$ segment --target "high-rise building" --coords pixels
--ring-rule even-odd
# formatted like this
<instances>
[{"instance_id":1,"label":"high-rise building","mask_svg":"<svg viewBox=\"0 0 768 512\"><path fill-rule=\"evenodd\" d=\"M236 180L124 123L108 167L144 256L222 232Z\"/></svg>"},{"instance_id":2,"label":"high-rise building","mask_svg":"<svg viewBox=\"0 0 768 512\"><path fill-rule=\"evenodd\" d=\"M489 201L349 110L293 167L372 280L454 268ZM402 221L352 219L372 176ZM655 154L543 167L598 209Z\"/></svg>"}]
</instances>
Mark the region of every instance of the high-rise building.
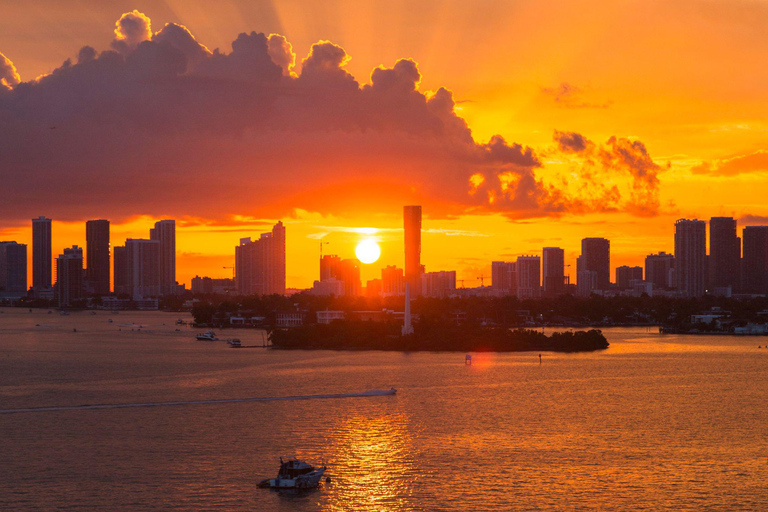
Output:
<instances>
[{"instance_id":1,"label":"high-rise building","mask_svg":"<svg viewBox=\"0 0 768 512\"><path fill-rule=\"evenodd\" d=\"M710 222L709 288L712 290L730 288L734 291L738 289L740 284L741 241L737 234L737 221L731 217L711 217Z\"/></svg>"},{"instance_id":2,"label":"high-rise building","mask_svg":"<svg viewBox=\"0 0 768 512\"><path fill-rule=\"evenodd\" d=\"M606 290L610 288L610 241L604 238L586 238L582 240L582 270L596 272L596 289L602 290Z\"/></svg>"},{"instance_id":3,"label":"high-rise building","mask_svg":"<svg viewBox=\"0 0 768 512\"><path fill-rule=\"evenodd\" d=\"M360 296L362 291L362 284L360 274L359 260L353 258L348 259L342 259L339 263L336 272L335 278L343 282L344 286L344 295L354 297Z\"/></svg>"},{"instance_id":4,"label":"high-rise building","mask_svg":"<svg viewBox=\"0 0 768 512\"><path fill-rule=\"evenodd\" d=\"M421 288L421 274L422 270L420 257L421 251L422 206L412 205L410 206L404 206L404 235L405 257L405 281L410 284L410 290L412 295L417 296Z\"/></svg>"},{"instance_id":5,"label":"high-rise building","mask_svg":"<svg viewBox=\"0 0 768 512\"><path fill-rule=\"evenodd\" d=\"M768 226L748 226L743 229L743 278L742 291L745 293L756 294L764 294L768 295Z\"/></svg>"},{"instance_id":6,"label":"high-rise building","mask_svg":"<svg viewBox=\"0 0 768 512\"><path fill-rule=\"evenodd\" d=\"M699 297L705 294L706 288L706 222L698 220L678 219L675 224L675 273L676 287L685 297Z\"/></svg>"},{"instance_id":7,"label":"high-rise building","mask_svg":"<svg viewBox=\"0 0 768 512\"><path fill-rule=\"evenodd\" d=\"M127 263L127 254L125 246L118 246L114 248L113 257L114 292L119 295L126 294L130 295L131 293L129 282L129 275Z\"/></svg>"},{"instance_id":8,"label":"high-rise building","mask_svg":"<svg viewBox=\"0 0 768 512\"><path fill-rule=\"evenodd\" d=\"M234 283L232 278L215 278L195 276L191 281L191 292L194 294L224 294L228 293L234 289Z\"/></svg>"},{"instance_id":9,"label":"high-rise building","mask_svg":"<svg viewBox=\"0 0 768 512\"><path fill-rule=\"evenodd\" d=\"M492 285L495 295L517 295L517 287L516 262L492 261Z\"/></svg>"},{"instance_id":10,"label":"high-rise building","mask_svg":"<svg viewBox=\"0 0 768 512\"><path fill-rule=\"evenodd\" d=\"M641 266L630 267L625 265L616 268L616 284L619 289L624 290L632 289L634 285L634 282L638 282L643 280L643 270Z\"/></svg>"},{"instance_id":11,"label":"high-rise building","mask_svg":"<svg viewBox=\"0 0 768 512\"><path fill-rule=\"evenodd\" d=\"M439 271L437 272L426 272L422 274L422 279L421 294L426 297L432 297L443 298L448 297L454 293L456 289L456 271Z\"/></svg>"},{"instance_id":12,"label":"high-rise building","mask_svg":"<svg viewBox=\"0 0 768 512\"><path fill-rule=\"evenodd\" d=\"M322 281L327 280L333 278L338 274L337 270L339 265L341 261L340 257L336 255L323 255L320 260L320 280Z\"/></svg>"},{"instance_id":13,"label":"high-rise building","mask_svg":"<svg viewBox=\"0 0 768 512\"><path fill-rule=\"evenodd\" d=\"M517 297L522 299L529 298L536 298L541 297L541 262L539 256L519 256L516 262L517 288Z\"/></svg>"},{"instance_id":14,"label":"high-rise building","mask_svg":"<svg viewBox=\"0 0 768 512\"><path fill-rule=\"evenodd\" d=\"M157 297L162 294L161 266L160 262L161 244L159 240L136 239L127 239L125 245L125 263L128 292L133 300L139 300L152 297ZM116 260L118 259L116 250Z\"/></svg>"},{"instance_id":15,"label":"high-rise building","mask_svg":"<svg viewBox=\"0 0 768 512\"><path fill-rule=\"evenodd\" d=\"M83 266L83 252L81 247L74 245L73 247L64 249L63 253L57 257L56 264L56 275L57 277L55 289L59 307L67 307L72 306L74 302L84 297Z\"/></svg>"},{"instance_id":16,"label":"high-rise building","mask_svg":"<svg viewBox=\"0 0 768 512\"><path fill-rule=\"evenodd\" d=\"M258 239L244 238L240 240L240 245L235 248L235 280L238 293L242 295L268 295L275 294L284 295L286 288L286 257L285 228L282 222L277 222L270 233L262 233Z\"/></svg>"},{"instance_id":17,"label":"high-rise building","mask_svg":"<svg viewBox=\"0 0 768 512\"><path fill-rule=\"evenodd\" d=\"M0 298L20 298L27 295L27 246L24 244L19 244L14 241L0 242Z\"/></svg>"},{"instance_id":18,"label":"high-rise building","mask_svg":"<svg viewBox=\"0 0 768 512\"><path fill-rule=\"evenodd\" d=\"M382 296L399 296L405 294L405 282L403 269L397 267L393 265L389 265L381 270L382 292Z\"/></svg>"},{"instance_id":19,"label":"high-rise building","mask_svg":"<svg viewBox=\"0 0 768 512\"><path fill-rule=\"evenodd\" d=\"M51 288L52 280L52 248L51 243L52 239L51 220L42 216L36 219L32 219L32 231L33 241L32 245L33 257L33 289L36 296L46 293Z\"/></svg>"},{"instance_id":20,"label":"high-rise building","mask_svg":"<svg viewBox=\"0 0 768 512\"><path fill-rule=\"evenodd\" d=\"M176 261L175 220L162 220L155 223L154 227L150 231L150 239L160 242L160 259L161 295L169 295L175 293L176 287Z\"/></svg>"},{"instance_id":21,"label":"high-rise building","mask_svg":"<svg viewBox=\"0 0 768 512\"><path fill-rule=\"evenodd\" d=\"M555 296L565 293L565 268L564 249L557 247L543 247L543 291L546 296Z\"/></svg>"},{"instance_id":22,"label":"high-rise building","mask_svg":"<svg viewBox=\"0 0 768 512\"><path fill-rule=\"evenodd\" d=\"M88 220L86 224L86 289L91 293L99 295L105 295L110 293L110 224L108 220Z\"/></svg>"},{"instance_id":23,"label":"high-rise building","mask_svg":"<svg viewBox=\"0 0 768 512\"><path fill-rule=\"evenodd\" d=\"M651 254L645 257L645 280L653 285L654 288L659 289L671 288L675 286L673 279L672 272L675 266L674 255L663 252L656 254Z\"/></svg>"}]
</instances>

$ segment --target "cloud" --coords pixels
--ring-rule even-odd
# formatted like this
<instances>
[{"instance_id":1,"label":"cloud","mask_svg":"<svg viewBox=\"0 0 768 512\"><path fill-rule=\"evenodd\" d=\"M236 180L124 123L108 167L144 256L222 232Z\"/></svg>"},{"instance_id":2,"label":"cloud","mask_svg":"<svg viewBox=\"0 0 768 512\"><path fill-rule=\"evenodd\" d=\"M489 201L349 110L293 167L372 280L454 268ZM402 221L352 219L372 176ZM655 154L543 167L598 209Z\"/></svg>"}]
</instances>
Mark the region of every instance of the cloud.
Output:
<instances>
[{"instance_id":1,"label":"cloud","mask_svg":"<svg viewBox=\"0 0 768 512\"><path fill-rule=\"evenodd\" d=\"M759 225L762 226L768 225L768 216L762 216L758 215L746 214L738 219L738 223L742 225L753 226Z\"/></svg>"},{"instance_id":2,"label":"cloud","mask_svg":"<svg viewBox=\"0 0 768 512\"><path fill-rule=\"evenodd\" d=\"M584 93L583 89L575 85L564 82L557 86L550 88L541 88L542 93L552 98L557 105L563 108L606 108L610 105L606 103L591 103L583 99Z\"/></svg>"},{"instance_id":3,"label":"cloud","mask_svg":"<svg viewBox=\"0 0 768 512\"><path fill-rule=\"evenodd\" d=\"M373 70L368 83L362 84L345 69L350 58L342 47L326 40L313 44L296 72L293 48L283 36L253 32L238 34L229 51L209 50L184 26L170 23L153 35L149 18L135 10L118 19L112 49L100 52L88 46L45 77L0 89L0 152L3 156L2 177L6 201L0 202L0 219L26 219L44 212L57 218L75 220L103 214L116 220L139 214L226 222L234 216L257 219L282 217L297 209L337 215L396 210L403 204L422 204L431 216L497 212L515 219L609 210L604 204L568 194L539 175L543 163L532 148L495 136L486 142L475 140L465 120L456 114L453 94L446 88L425 92L420 90L421 75L416 62L407 58ZM636 170L635 174L646 183L653 183L642 149L618 139L606 146L615 159L613 166Z\"/></svg>"},{"instance_id":4,"label":"cloud","mask_svg":"<svg viewBox=\"0 0 768 512\"><path fill-rule=\"evenodd\" d=\"M4 88L9 89L18 84L21 79L12 61L5 56L4 54L0 53L0 88Z\"/></svg>"},{"instance_id":5,"label":"cloud","mask_svg":"<svg viewBox=\"0 0 768 512\"><path fill-rule=\"evenodd\" d=\"M563 132L555 130L554 135L554 139L557 144L560 151L577 153L585 151L592 143L582 135L574 132Z\"/></svg>"},{"instance_id":6,"label":"cloud","mask_svg":"<svg viewBox=\"0 0 768 512\"><path fill-rule=\"evenodd\" d=\"M704 162L690 169L693 174L714 176L719 177L735 176L743 174L765 173L768 172L768 151L764 150L760 150L753 153L717 160L710 162Z\"/></svg>"}]
</instances>

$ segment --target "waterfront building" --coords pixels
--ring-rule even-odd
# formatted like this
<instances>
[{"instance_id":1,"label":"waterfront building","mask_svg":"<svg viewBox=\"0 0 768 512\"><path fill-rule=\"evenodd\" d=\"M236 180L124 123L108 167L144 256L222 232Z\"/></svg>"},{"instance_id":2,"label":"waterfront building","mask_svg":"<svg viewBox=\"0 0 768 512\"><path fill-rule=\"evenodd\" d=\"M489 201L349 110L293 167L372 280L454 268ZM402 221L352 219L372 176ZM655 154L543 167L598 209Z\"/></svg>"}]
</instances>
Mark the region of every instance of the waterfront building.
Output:
<instances>
[{"instance_id":1,"label":"waterfront building","mask_svg":"<svg viewBox=\"0 0 768 512\"><path fill-rule=\"evenodd\" d=\"M743 229L743 275L742 290L744 293L768 295L768 226L748 226Z\"/></svg>"},{"instance_id":2,"label":"waterfront building","mask_svg":"<svg viewBox=\"0 0 768 512\"><path fill-rule=\"evenodd\" d=\"M596 272L596 284L595 289L606 290L610 288L610 241L604 238L583 238L581 248L582 266L581 270Z\"/></svg>"},{"instance_id":3,"label":"waterfront building","mask_svg":"<svg viewBox=\"0 0 768 512\"><path fill-rule=\"evenodd\" d=\"M516 262L492 261L492 287L496 296L517 295L517 279Z\"/></svg>"},{"instance_id":4,"label":"waterfront building","mask_svg":"<svg viewBox=\"0 0 768 512\"><path fill-rule=\"evenodd\" d=\"M422 207L417 205L404 206L404 237L405 259L405 281L410 284L411 293L416 297L421 289L421 278L422 268L420 260L421 248Z\"/></svg>"},{"instance_id":5,"label":"waterfront building","mask_svg":"<svg viewBox=\"0 0 768 512\"><path fill-rule=\"evenodd\" d=\"M110 293L110 224L108 220L90 220L86 222L86 271L85 288L90 293L98 295L105 295Z\"/></svg>"},{"instance_id":6,"label":"waterfront building","mask_svg":"<svg viewBox=\"0 0 768 512\"><path fill-rule=\"evenodd\" d=\"M446 298L454 294L456 290L456 271L438 271L436 272L426 272L421 275L421 294L426 297Z\"/></svg>"},{"instance_id":7,"label":"waterfront building","mask_svg":"<svg viewBox=\"0 0 768 512\"><path fill-rule=\"evenodd\" d=\"M18 299L27 295L27 246L13 241L2 241L0 244L0 298Z\"/></svg>"},{"instance_id":8,"label":"waterfront building","mask_svg":"<svg viewBox=\"0 0 768 512\"><path fill-rule=\"evenodd\" d=\"M313 286L309 292L311 295L320 296L331 296L340 297L344 295L344 283L340 280L332 277L330 278L318 281L314 281Z\"/></svg>"},{"instance_id":9,"label":"waterfront building","mask_svg":"<svg viewBox=\"0 0 768 512\"><path fill-rule=\"evenodd\" d=\"M618 289L623 290L627 290L632 289L634 285L634 281L643 281L643 268L639 266L630 267L625 265L616 268L616 284Z\"/></svg>"},{"instance_id":10,"label":"waterfront building","mask_svg":"<svg viewBox=\"0 0 768 512\"><path fill-rule=\"evenodd\" d=\"M712 217L709 224L710 230L709 275L708 287L710 290L730 288L734 292L739 288L740 280L741 240L737 235L737 221L731 217Z\"/></svg>"},{"instance_id":11,"label":"waterfront building","mask_svg":"<svg viewBox=\"0 0 768 512\"><path fill-rule=\"evenodd\" d=\"M405 291L405 279L403 269L397 267L393 265L389 265L381 270L382 295L386 297L391 296L397 296L404 295Z\"/></svg>"},{"instance_id":12,"label":"waterfront building","mask_svg":"<svg viewBox=\"0 0 768 512\"><path fill-rule=\"evenodd\" d=\"M235 282L238 293L242 295L266 295L275 294L284 295L286 290L286 261L285 228L282 222L277 222L271 232L261 234L259 239L244 238L240 240L240 245L235 248Z\"/></svg>"},{"instance_id":13,"label":"waterfront building","mask_svg":"<svg viewBox=\"0 0 768 512\"><path fill-rule=\"evenodd\" d=\"M653 285L654 288L659 289L671 288L675 286L673 272L675 265L674 255L662 251L657 254L651 254L646 256L645 261L645 280Z\"/></svg>"},{"instance_id":14,"label":"waterfront building","mask_svg":"<svg viewBox=\"0 0 768 512\"><path fill-rule=\"evenodd\" d=\"M58 300L58 307L65 308L74 305L75 301L84 298L83 249L75 245L70 248L65 248L62 254L57 257L56 264L56 280L55 293Z\"/></svg>"},{"instance_id":15,"label":"waterfront building","mask_svg":"<svg viewBox=\"0 0 768 512\"><path fill-rule=\"evenodd\" d=\"M194 294L226 294L234 291L234 280L230 278L215 278L195 276L191 281L191 292Z\"/></svg>"},{"instance_id":16,"label":"waterfront building","mask_svg":"<svg viewBox=\"0 0 768 512\"><path fill-rule=\"evenodd\" d=\"M516 261L517 291L516 296L521 299L541 297L541 262L539 256L519 256Z\"/></svg>"},{"instance_id":17,"label":"waterfront building","mask_svg":"<svg viewBox=\"0 0 768 512\"><path fill-rule=\"evenodd\" d=\"M114 292L119 295L124 294L130 295L131 291L129 285L126 246L118 246L114 248L113 259Z\"/></svg>"},{"instance_id":18,"label":"waterfront building","mask_svg":"<svg viewBox=\"0 0 768 512\"><path fill-rule=\"evenodd\" d=\"M127 239L125 245L125 265L127 281L126 286L127 291L133 300L157 297L162 294L162 280L160 260L161 256L161 242L157 240L137 239Z\"/></svg>"},{"instance_id":19,"label":"waterfront building","mask_svg":"<svg viewBox=\"0 0 768 512\"><path fill-rule=\"evenodd\" d=\"M322 281L333 278L337 275L339 266L341 261L340 257L336 255L323 255L320 260L320 280Z\"/></svg>"},{"instance_id":20,"label":"waterfront building","mask_svg":"<svg viewBox=\"0 0 768 512\"><path fill-rule=\"evenodd\" d=\"M564 249L557 247L544 247L542 256L543 272L543 293L547 296L555 296L565 293L565 266Z\"/></svg>"},{"instance_id":21,"label":"waterfront building","mask_svg":"<svg viewBox=\"0 0 768 512\"><path fill-rule=\"evenodd\" d=\"M161 289L160 290L161 295L173 295L176 291L176 251L175 228L175 220L161 220L155 223L154 228L150 229L150 239L159 242L159 248Z\"/></svg>"},{"instance_id":22,"label":"waterfront building","mask_svg":"<svg viewBox=\"0 0 768 512\"><path fill-rule=\"evenodd\" d=\"M32 241L33 263L33 291L37 297L50 294L52 279L52 220L43 216L36 219L32 219Z\"/></svg>"},{"instance_id":23,"label":"waterfront building","mask_svg":"<svg viewBox=\"0 0 768 512\"><path fill-rule=\"evenodd\" d=\"M675 224L675 269L676 287L681 294L686 297L699 297L705 294L706 288L706 222L695 219L691 220L685 219L678 219Z\"/></svg>"}]
</instances>

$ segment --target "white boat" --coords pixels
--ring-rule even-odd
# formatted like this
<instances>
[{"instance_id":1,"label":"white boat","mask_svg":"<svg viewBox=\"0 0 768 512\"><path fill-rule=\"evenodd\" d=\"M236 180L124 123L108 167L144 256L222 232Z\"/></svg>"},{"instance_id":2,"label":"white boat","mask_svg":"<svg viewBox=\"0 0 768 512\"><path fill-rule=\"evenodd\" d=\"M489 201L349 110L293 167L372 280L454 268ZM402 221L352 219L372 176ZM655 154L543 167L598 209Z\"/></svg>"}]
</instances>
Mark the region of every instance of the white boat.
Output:
<instances>
[{"instance_id":1,"label":"white boat","mask_svg":"<svg viewBox=\"0 0 768 512\"><path fill-rule=\"evenodd\" d=\"M210 330L200 334L195 335L197 340L212 341L218 341L218 339L215 334L212 330Z\"/></svg>"},{"instance_id":2,"label":"white boat","mask_svg":"<svg viewBox=\"0 0 768 512\"><path fill-rule=\"evenodd\" d=\"M231 338L233 339L228 339L226 340L229 345L233 348L238 348L242 346L241 341L240 339L236 338Z\"/></svg>"},{"instance_id":3,"label":"white boat","mask_svg":"<svg viewBox=\"0 0 768 512\"><path fill-rule=\"evenodd\" d=\"M259 483L259 487L267 488L286 489L310 489L318 486L326 470L326 467L316 468L309 464L294 458L284 461L281 456L280 460L281 464L277 477L273 479L266 479Z\"/></svg>"}]
</instances>

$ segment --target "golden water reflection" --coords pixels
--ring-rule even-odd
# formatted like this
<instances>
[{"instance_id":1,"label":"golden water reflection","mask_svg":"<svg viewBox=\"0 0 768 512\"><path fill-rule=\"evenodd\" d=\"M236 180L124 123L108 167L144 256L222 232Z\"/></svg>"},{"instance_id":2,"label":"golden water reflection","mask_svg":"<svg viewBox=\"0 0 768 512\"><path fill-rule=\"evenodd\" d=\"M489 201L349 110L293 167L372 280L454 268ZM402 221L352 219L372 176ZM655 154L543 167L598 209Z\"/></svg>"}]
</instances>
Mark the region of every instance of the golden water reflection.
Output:
<instances>
[{"instance_id":1,"label":"golden water reflection","mask_svg":"<svg viewBox=\"0 0 768 512\"><path fill-rule=\"evenodd\" d=\"M364 510L393 511L410 510L414 508L413 492L415 449L412 436L413 426L408 423L406 416L399 412L375 417L356 415L339 421L330 433L334 459L331 463L333 493L327 493L330 500L326 507L330 510Z\"/></svg>"}]
</instances>

